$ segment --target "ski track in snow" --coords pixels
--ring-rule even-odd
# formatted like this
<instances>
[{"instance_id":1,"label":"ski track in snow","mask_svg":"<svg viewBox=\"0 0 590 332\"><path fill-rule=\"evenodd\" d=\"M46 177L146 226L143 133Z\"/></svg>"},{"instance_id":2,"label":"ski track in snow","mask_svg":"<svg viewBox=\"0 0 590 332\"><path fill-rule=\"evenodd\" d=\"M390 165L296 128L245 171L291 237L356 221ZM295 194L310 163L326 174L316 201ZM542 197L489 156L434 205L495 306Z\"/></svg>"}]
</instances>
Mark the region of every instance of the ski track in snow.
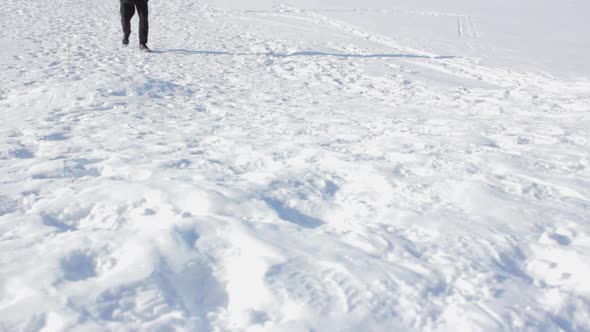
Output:
<instances>
[{"instance_id":1,"label":"ski track in snow","mask_svg":"<svg viewBox=\"0 0 590 332\"><path fill-rule=\"evenodd\" d=\"M473 38L477 38L478 34L474 24L472 20L471 16L460 16L458 17L457 18L458 34L460 37Z\"/></svg>"},{"instance_id":2,"label":"ski track in snow","mask_svg":"<svg viewBox=\"0 0 590 332\"><path fill-rule=\"evenodd\" d=\"M590 325L590 223L589 84L584 81L567 82L551 76L488 66L470 58L424 51L400 44L394 39L329 16L331 12L282 7L268 12L225 10L190 1L151 2L153 53L148 55L118 46L117 3L98 2L96 16L86 15L88 2L68 0L43 1L31 6L9 0L2 6L0 111L2 115L0 155L0 330L13 331L137 331L187 330L194 331L360 331L548 330L583 331ZM321 31L349 42L307 43L304 38L265 36L268 25L310 34ZM470 16L457 16L458 34L468 39L479 37ZM196 29L166 30L189 20Z\"/></svg>"}]
</instances>

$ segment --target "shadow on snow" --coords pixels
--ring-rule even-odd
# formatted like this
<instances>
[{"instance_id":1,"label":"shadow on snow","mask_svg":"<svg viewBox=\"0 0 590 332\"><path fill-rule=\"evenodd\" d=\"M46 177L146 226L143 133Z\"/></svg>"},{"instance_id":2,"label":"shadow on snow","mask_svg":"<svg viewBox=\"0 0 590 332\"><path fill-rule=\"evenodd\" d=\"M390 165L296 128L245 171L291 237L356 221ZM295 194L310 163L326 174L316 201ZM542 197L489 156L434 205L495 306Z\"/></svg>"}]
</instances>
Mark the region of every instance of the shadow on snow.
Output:
<instances>
[{"instance_id":1,"label":"shadow on snow","mask_svg":"<svg viewBox=\"0 0 590 332\"><path fill-rule=\"evenodd\" d=\"M151 53L176 53L192 55L220 55L243 56L256 56L281 57L295 57L299 56L320 57L330 57L353 58L408 58L431 59L453 59L457 57L453 56L434 56L411 54L359 54L337 53L314 51L304 51L289 53L261 52L257 53L220 51L192 50L182 49L167 49L165 50L155 50Z\"/></svg>"},{"instance_id":2,"label":"shadow on snow","mask_svg":"<svg viewBox=\"0 0 590 332\"><path fill-rule=\"evenodd\" d=\"M286 221L300 226L306 228L317 228L325 223L321 220L316 218L305 214L296 209L293 208L286 205L282 202L278 200L270 198L264 198L265 202L274 210L280 218Z\"/></svg>"}]
</instances>

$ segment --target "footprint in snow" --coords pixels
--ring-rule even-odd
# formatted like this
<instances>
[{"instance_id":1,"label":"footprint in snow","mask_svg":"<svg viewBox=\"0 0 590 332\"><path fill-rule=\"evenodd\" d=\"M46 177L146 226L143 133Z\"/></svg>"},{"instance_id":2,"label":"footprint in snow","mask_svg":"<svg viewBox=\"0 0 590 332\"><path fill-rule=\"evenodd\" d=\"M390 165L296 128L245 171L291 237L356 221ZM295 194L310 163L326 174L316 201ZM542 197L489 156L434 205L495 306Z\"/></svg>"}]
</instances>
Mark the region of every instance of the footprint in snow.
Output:
<instances>
[{"instance_id":1,"label":"footprint in snow","mask_svg":"<svg viewBox=\"0 0 590 332\"><path fill-rule=\"evenodd\" d=\"M87 279L96 276L96 265L95 258L88 253L79 252L77 251L62 259L61 264L62 269L64 273L64 279L71 281L78 281Z\"/></svg>"},{"instance_id":2,"label":"footprint in snow","mask_svg":"<svg viewBox=\"0 0 590 332\"><path fill-rule=\"evenodd\" d=\"M64 133L54 133L42 137L41 140L48 141L61 141L69 139Z\"/></svg>"}]
</instances>

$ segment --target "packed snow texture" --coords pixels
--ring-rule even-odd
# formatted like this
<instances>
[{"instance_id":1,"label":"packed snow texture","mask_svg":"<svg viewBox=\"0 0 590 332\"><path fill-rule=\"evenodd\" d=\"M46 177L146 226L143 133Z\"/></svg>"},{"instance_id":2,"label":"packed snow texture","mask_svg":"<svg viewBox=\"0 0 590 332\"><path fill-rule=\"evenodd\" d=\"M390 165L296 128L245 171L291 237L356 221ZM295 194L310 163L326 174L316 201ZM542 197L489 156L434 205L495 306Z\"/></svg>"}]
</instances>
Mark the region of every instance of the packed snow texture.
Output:
<instances>
[{"instance_id":1,"label":"packed snow texture","mask_svg":"<svg viewBox=\"0 0 590 332\"><path fill-rule=\"evenodd\" d=\"M137 51L136 18L130 47L121 47L118 0L60 0L42 1L2 0L0 18L0 331L589 331L590 321L590 55L590 1L476 0L292 0L287 2L256 0L150 0L150 55Z\"/></svg>"}]
</instances>

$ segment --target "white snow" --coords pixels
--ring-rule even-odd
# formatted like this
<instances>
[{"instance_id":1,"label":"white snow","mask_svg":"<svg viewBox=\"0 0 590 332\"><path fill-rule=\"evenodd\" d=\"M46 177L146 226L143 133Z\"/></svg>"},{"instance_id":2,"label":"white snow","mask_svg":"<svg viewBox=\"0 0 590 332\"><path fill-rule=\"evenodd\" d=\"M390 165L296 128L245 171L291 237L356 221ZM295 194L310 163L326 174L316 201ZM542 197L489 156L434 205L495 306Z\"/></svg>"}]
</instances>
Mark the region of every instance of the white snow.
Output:
<instances>
[{"instance_id":1,"label":"white snow","mask_svg":"<svg viewBox=\"0 0 590 332\"><path fill-rule=\"evenodd\" d=\"M130 47L122 48L117 1L62 0L42 1L3 0L0 13L0 331L588 331L590 324L590 59L589 1L345 0L150 1L152 54L139 53L135 34Z\"/></svg>"}]
</instances>

